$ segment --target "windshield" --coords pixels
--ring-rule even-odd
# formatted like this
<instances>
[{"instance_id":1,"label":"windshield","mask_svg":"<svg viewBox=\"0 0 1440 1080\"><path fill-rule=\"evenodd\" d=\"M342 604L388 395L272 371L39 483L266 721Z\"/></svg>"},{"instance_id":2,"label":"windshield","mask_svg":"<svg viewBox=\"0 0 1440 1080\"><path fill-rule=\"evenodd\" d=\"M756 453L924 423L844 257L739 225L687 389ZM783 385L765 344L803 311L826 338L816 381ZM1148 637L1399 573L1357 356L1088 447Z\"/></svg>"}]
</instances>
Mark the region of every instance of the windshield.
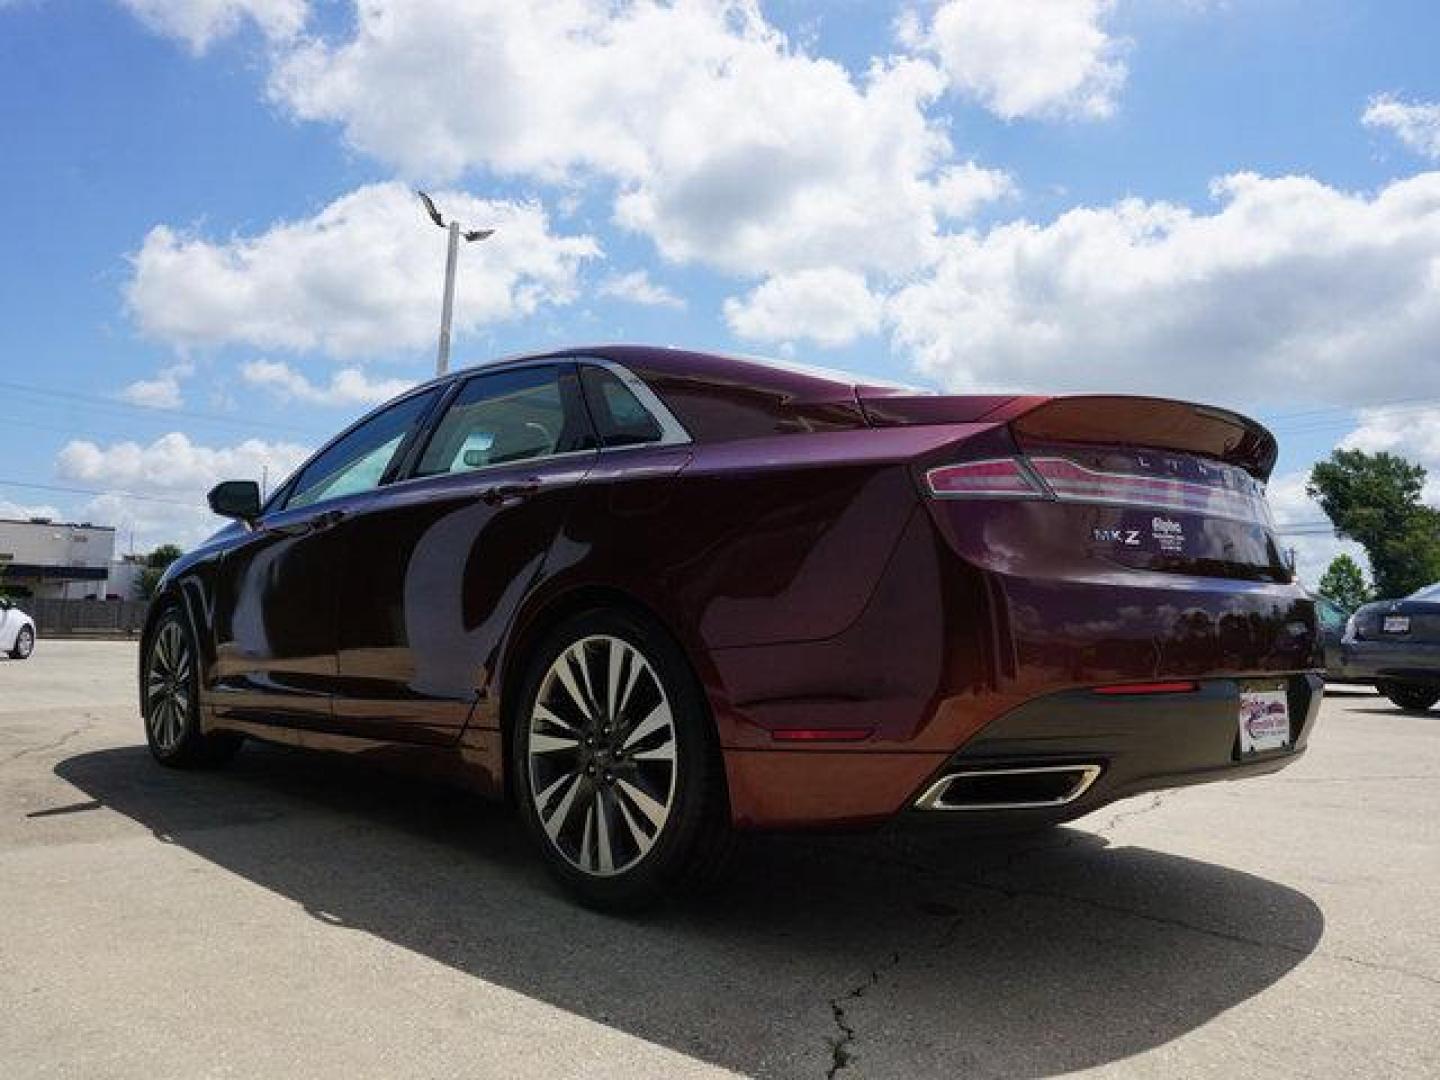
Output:
<instances>
[{"instance_id":1,"label":"windshield","mask_svg":"<svg viewBox=\"0 0 1440 1080\"><path fill-rule=\"evenodd\" d=\"M1440 583L1436 583L1429 586L1422 588L1410 595L1409 599L1425 601L1440 601Z\"/></svg>"}]
</instances>

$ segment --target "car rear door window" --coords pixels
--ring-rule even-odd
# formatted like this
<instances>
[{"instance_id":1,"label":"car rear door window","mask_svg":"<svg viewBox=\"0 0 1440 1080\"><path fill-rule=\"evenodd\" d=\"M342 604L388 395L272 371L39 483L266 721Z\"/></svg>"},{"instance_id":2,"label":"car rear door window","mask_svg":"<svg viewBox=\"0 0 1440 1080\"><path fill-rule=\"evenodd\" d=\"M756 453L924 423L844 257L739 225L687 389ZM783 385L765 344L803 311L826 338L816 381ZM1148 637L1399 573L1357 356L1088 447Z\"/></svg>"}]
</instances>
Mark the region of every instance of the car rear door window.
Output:
<instances>
[{"instance_id":1,"label":"car rear door window","mask_svg":"<svg viewBox=\"0 0 1440 1080\"><path fill-rule=\"evenodd\" d=\"M437 397L438 389L404 399L367 420L340 438L307 465L292 485L286 508L293 509L375 488L384 480L406 440L415 430Z\"/></svg>"},{"instance_id":2,"label":"car rear door window","mask_svg":"<svg viewBox=\"0 0 1440 1080\"><path fill-rule=\"evenodd\" d=\"M427 445L416 470L417 477L459 473L592 448L595 440L575 397L573 373L558 366L546 365L491 373L470 378L454 398Z\"/></svg>"},{"instance_id":3,"label":"car rear door window","mask_svg":"<svg viewBox=\"0 0 1440 1080\"><path fill-rule=\"evenodd\" d=\"M602 445L606 447L637 445L659 441L663 434L661 425L636 396L613 372L594 365L586 365L581 368L581 378L587 403L595 423Z\"/></svg>"}]
</instances>

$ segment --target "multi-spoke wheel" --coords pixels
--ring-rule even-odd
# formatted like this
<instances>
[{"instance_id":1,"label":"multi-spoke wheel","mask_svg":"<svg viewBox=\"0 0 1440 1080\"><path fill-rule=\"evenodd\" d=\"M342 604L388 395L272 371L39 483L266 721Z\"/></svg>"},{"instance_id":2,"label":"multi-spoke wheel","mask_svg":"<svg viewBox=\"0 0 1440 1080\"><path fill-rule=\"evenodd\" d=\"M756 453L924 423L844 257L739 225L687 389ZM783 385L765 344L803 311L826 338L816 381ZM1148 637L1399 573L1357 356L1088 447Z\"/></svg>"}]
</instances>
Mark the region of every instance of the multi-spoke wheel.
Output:
<instances>
[{"instance_id":1,"label":"multi-spoke wheel","mask_svg":"<svg viewBox=\"0 0 1440 1080\"><path fill-rule=\"evenodd\" d=\"M569 621L541 648L532 665L515 723L513 764L522 805L552 869L587 901L607 907L635 907L706 874L706 861L719 861L726 826L723 784L703 699L679 649L662 633L626 615L596 611Z\"/></svg>"},{"instance_id":2,"label":"multi-spoke wheel","mask_svg":"<svg viewBox=\"0 0 1440 1080\"><path fill-rule=\"evenodd\" d=\"M197 684L197 660L187 625L178 612L171 610L162 616L150 637L142 677L142 700L147 742L154 757L163 764L179 766L217 764L229 758L239 746L239 740L233 736L203 733L199 722Z\"/></svg>"}]
</instances>

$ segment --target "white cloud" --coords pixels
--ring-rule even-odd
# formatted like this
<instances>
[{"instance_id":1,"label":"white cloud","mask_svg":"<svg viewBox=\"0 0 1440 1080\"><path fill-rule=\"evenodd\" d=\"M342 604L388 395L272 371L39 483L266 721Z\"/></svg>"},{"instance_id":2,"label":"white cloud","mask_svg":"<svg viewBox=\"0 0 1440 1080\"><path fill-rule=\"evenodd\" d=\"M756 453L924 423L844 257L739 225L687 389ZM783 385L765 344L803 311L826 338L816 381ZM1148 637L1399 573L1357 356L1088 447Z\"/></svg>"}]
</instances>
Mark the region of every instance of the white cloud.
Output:
<instances>
[{"instance_id":1,"label":"white cloud","mask_svg":"<svg viewBox=\"0 0 1440 1080\"><path fill-rule=\"evenodd\" d=\"M1371 99L1361 121L1368 127L1390 130L1409 150L1432 160L1440 161L1440 103L1407 103L1391 95L1379 95Z\"/></svg>"},{"instance_id":2,"label":"white cloud","mask_svg":"<svg viewBox=\"0 0 1440 1080\"><path fill-rule=\"evenodd\" d=\"M54 519L59 519L64 517L57 508L49 504L24 504L12 501L4 498L0 498L0 519L23 520L39 517Z\"/></svg>"},{"instance_id":3,"label":"white cloud","mask_svg":"<svg viewBox=\"0 0 1440 1080\"><path fill-rule=\"evenodd\" d=\"M190 362L182 362L161 368L154 378L137 380L129 384L120 391L118 396L126 402L148 408L163 409L178 409L184 404L179 381L193 374L194 368Z\"/></svg>"},{"instance_id":4,"label":"white cloud","mask_svg":"<svg viewBox=\"0 0 1440 1080\"><path fill-rule=\"evenodd\" d=\"M182 405L183 401L178 381L174 376L160 375L155 378L137 380L129 384L120 391L118 397L127 402L149 408L164 409L177 409Z\"/></svg>"},{"instance_id":5,"label":"white cloud","mask_svg":"<svg viewBox=\"0 0 1440 1080\"><path fill-rule=\"evenodd\" d=\"M655 306L682 309L686 306L685 301L666 287L655 282L650 278L648 272L642 269L608 276L600 282L597 290L599 295L645 306Z\"/></svg>"},{"instance_id":6,"label":"white cloud","mask_svg":"<svg viewBox=\"0 0 1440 1080\"><path fill-rule=\"evenodd\" d=\"M1116 97L1128 74L1120 55L1124 45L1109 34L1104 24L1114 8L1114 0L947 0L939 6L928 26L921 29L912 17L904 34L911 44L927 47L937 55L955 92L970 97L1001 118L1046 117L1105 118L1114 113Z\"/></svg>"},{"instance_id":7,"label":"white cloud","mask_svg":"<svg viewBox=\"0 0 1440 1080\"><path fill-rule=\"evenodd\" d=\"M876 332L881 324L882 301L870 292L862 275L835 268L801 271L768 279L742 299L728 298L723 309L730 329L740 337L758 341L777 342L807 339L823 346L847 345L860 336Z\"/></svg>"},{"instance_id":8,"label":"white cloud","mask_svg":"<svg viewBox=\"0 0 1440 1080\"><path fill-rule=\"evenodd\" d=\"M416 196L398 182L365 186L332 202L312 218L277 224L259 235L212 241L162 225L153 229L133 258L134 275L127 289L127 301L143 332L178 346L245 344L267 349L318 350L342 357L430 345L437 331L443 273L445 234L427 224ZM455 329L458 336L492 323L532 314L544 305L568 303L576 294L579 263L599 253L592 237L552 235L546 214L538 204L480 200L461 193L443 191L435 196L445 212L467 223L496 226L496 235L482 244L464 246L458 272Z\"/></svg>"},{"instance_id":9,"label":"white cloud","mask_svg":"<svg viewBox=\"0 0 1440 1080\"><path fill-rule=\"evenodd\" d=\"M1424 466L1428 473L1424 494L1425 501L1440 508L1440 408L1429 406L1361 409L1358 416L1358 426L1340 441L1342 448L1362 450L1371 453L1388 452Z\"/></svg>"},{"instance_id":10,"label":"white cloud","mask_svg":"<svg viewBox=\"0 0 1440 1080\"><path fill-rule=\"evenodd\" d=\"M129 440L102 446L88 440L72 440L63 447L55 462L58 476L90 486L112 487L142 494L202 494L223 478L260 478L267 467L272 481L288 474L309 452L304 446L288 443L270 443L252 438L230 447L209 447L192 442L183 432L170 432L145 446Z\"/></svg>"},{"instance_id":11,"label":"white cloud","mask_svg":"<svg viewBox=\"0 0 1440 1080\"><path fill-rule=\"evenodd\" d=\"M1074 209L1046 226L1017 220L986 232L951 235L933 271L893 295L886 310L896 343L921 369L953 388L1111 389L1184 395L1251 408L1267 400L1311 399L1358 402L1440 393L1440 364L1434 357L1440 334L1440 171L1401 180L1372 195L1346 193L1304 177L1229 176L1213 185L1220 208L1208 215L1170 204L1128 200L1107 207Z\"/></svg>"},{"instance_id":12,"label":"white cloud","mask_svg":"<svg viewBox=\"0 0 1440 1080\"><path fill-rule=\"evenodd\" d=\"M616 221L652 238L666 258L754 275L826 264L891 271L913 269L934 249L938 217L972 208L957 196L957 183L976 195L975 174L958 160L947 133L925 110L944 90L944 78L933 62L911 58L878 61L858 80L833 61L807 55L766 22L753 0L531 0L478 0L460 5L447 0L371 0L359 8L353 33L337 41L313 40L287 53L272 73L271 94L300 118L339 123L350 144L415 176L454 176L474 167L551 182L598 179L614 189Z\"/></svg>"},{"instance_id":13,"label":"white cloud","mask_svg":"<svg viewBox=\"0 0 1440 1080\"><path fill-rule=\"evenodd\" d=\"M221 479L260 479L267 475L272 488L299 465L310 452L303 446L250 439L228 447L210 447L195 443L183 433L173 432L144 445L128 440L103 446L87 440L73 440L64 446L56 458L56 473L61 479L91 488L107 489L84 505L82 519L116 526L126 544L133 531L137 550L147 550L161 543L173 542L187 548L201 541L223 524L206 508L204 494Z\"/></svg>"},{"instance_id":14,"label":"white cloud","mask_svg":"<svg viewBox=\"0 0 1440 1080\"><path fill-rule=\"evenodd\" d=\"M217 40L234 32L247 20L254 23L267 38L277 41L294 40L304 27L308 13L308 0L119 0L154 32L182 41L195 54L202 54Z\"/></svg>"},{"instance_id":15,"label":"white cloud","mask_svg":"<svg viewBox=\"0 0 1440 1080\"><path fill-rule=\"evenodd\" d=\"M244 363L240 369L242 379L249 384L266 388L284 400L297 400L332 406L370 405L382 403L398 395L415 384L415 380L401 378L373 379L359 368L345 368L331 374L329 384L315 384L298 371L283 362L259 360Z\"/></svg>"}]
</instances>

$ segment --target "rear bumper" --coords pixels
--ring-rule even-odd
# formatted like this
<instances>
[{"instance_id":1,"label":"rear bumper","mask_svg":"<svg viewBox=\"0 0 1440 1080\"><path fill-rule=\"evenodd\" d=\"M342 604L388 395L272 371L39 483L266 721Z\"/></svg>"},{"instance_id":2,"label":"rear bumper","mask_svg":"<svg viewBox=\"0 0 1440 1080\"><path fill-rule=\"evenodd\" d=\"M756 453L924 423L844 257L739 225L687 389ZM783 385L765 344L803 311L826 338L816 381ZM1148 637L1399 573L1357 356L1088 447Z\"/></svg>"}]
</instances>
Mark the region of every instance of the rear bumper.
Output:
<instances>
[{"instance_id":1,"label":"rear bumper","mask_svg":"<svg viewBox=\"0 0 1440 1080\"><path fill-rule=\"evenodd\" d=\"M955 754L886 753L857 749L822 752L726 750L725 755L736 825L753 828L780 828L875 823L897 817L942 820L957 826L1030 826L1071 820L1115 800L1147 791L1277 772L1303 754L1320 706L1323 683L1316 673L1289 674L1290 747L1243 757L1238 746L1239 679L1207 679L1192 692L1119 697L1103 696L1087 690L1072 690L1037 698L995 719ZM946 811L916 807L942 778L952 774L1064 765L1100 767L1099 773L1078 797L1059 805L1021 809Z\"/></svg>"},{"instance_id":2,"label":"rear bumper","mask_svg":"<svg viewBox=\"0 0 1440 1080\"><path fill-rule=\"evenodd\" d=\"M1369 681L1383 679L1434 684L1440 684L1440 644L1359 640L1342 643L1341 658L1343 678Z\"/></svg>"},{"instance_id":3,"label":"rear bumper","mask_svg":"<svg viewBox=\"0 0 1440 1080\"><path fill-rule=\"evenodd\" d=\"M1291 743L1287 748L1243 755L1239 743L1239 679L1205 679L1195 691L1115 698L1075 690L1032 701L996 720L936 771L935 780L953 772L980 773L995 770L1068 765L1100 767L1099 775L1076 797L1059 805L1019 810L964 809L944 816L1036 823L1064 821L1086 814L1112 801L1148 791L1271 773L1283 768L1303 754L1320 707L1323 681L1316 673L1297 673L1287 677Z\"/></svg>"}]
</instances>

